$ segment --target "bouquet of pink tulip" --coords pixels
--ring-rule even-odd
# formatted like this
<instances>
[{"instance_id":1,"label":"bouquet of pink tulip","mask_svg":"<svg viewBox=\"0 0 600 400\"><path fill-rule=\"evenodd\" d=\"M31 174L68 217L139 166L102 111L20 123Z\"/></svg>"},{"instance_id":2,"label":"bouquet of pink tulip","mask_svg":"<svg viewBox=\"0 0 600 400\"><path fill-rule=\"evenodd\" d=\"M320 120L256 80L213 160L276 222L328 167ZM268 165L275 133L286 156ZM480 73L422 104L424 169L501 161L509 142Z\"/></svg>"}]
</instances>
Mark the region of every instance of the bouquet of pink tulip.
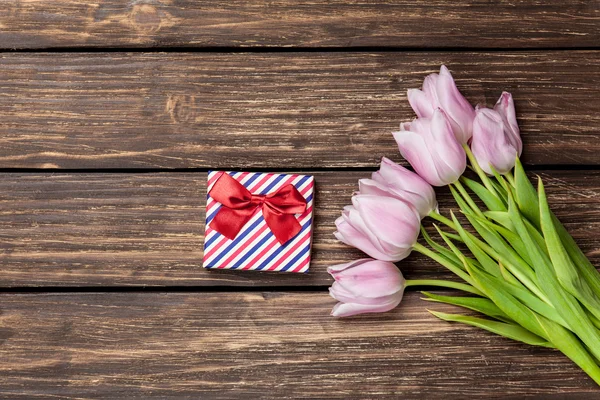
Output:
<instances>
[{"instance_id":1,"label":"bouquet of pink tulip","mask_svg":"<svg viewBox=\"0 0 600 400\"><path fill-rule=\"evenodd\" d=\"M390 311L401 302L404 288L408 286L431 286L458 289L469 295L443 296L423 292L427 300L460 306L483 314L486 318L430 311L433 315L444 320L469 324L524 343L558 349L578 365L600 385L600 275L549 208L542 181L539 177L537 190L532 186L519 160L522 147L512 96L504 91L493 109L472 106L459 92L448 69L442 65L440 73L426 76L422 90L408 90L408 99L418 118L411 122L402 123L399 131L393 133L402 155L414 168L416 174L384 158L379 171L359 181L359 189L336 222L338 239L374 257L328 268L335 281L329 292L340 302L333 308L332 315L343 317L361 313ZM408 256L413 250L431 258L459 277L462 282L439 280L405 280L395 264ZM451 211L449 218L439 214L433 186L448 185L462 216L460 221ZM435 242L420 223L427 215L444 227L434 224L441 239ZM468 159L473 178L463 177ZM420 231L428 246L416 242Z\"/></svg>"}]
</instances>

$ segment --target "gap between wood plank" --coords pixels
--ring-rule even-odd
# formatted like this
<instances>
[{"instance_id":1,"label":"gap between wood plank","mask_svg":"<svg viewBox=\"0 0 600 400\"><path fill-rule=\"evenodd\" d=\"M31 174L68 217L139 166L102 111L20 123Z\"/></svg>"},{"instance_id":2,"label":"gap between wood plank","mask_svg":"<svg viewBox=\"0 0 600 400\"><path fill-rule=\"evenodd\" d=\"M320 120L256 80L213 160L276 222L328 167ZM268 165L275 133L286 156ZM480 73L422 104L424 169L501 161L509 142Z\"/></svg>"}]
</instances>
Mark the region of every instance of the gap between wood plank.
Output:
<instances>
[{"instance_id":1,"label":"gap between wood plank","mask_svg":"<svg viewBox=\"0 0 600 400\"><path fill-rule=\"evenodd\" d=\"M321 293L329 290L329 286L250 286L246 287L240 286L194 286L188 287L184 286L146 287L144 286L140 287L90 286L88 287L28 287L0 288L0 294L25 294L29 293L33 294L58 293L210 293L265 292L290 292L299 293L310 292ZM429 286L411 286L405 289L405 292L438 291L442 290L448 292L459 292L458 290Z\"/></svg>"},{"instance_id":2,"label":"gap between wood plank","mask_svg":"<svg viewBox=\"0 0 600 400\"><path fill-rule=\"evenodd\" d=\"M439 52L502 52L571 51L600 51L600 46L558 47L507 48L497 47L433 47L429 48L404 46L400 47L367 46L351 47L300 47L296 46L284 47L205 47L199 48L182 46L184 47L169 47L165 48L157 47L70 47L11 49L0 48L0 53L300 53L323 52L341 53L362 52L412 52L416 53Z\"/></svg>"},{"instance_id":3,"label":"gap between wood plank","mask_svg":"<svg viewBox=\"0 0 600 400\"><path fill-rule=\"evenodd\" d=\"M59 173L80 174L92 173L121 174L169 173L206 173L211 170L227 170L249 172L268 172L291 173L301 171L305 173L349 172L371 172L377 169L376 167L361 167L327 167L303 168L287 167L275 168L271 167L261 168L254 167L241 169L237 168L226 169L220 168L113 168L91 168L87 169L49 168L0 168L0 173L49 174ZM600 165L586 164L581 164L529 165L525 164L525 169L530 172L543 171L571 171L600 170Z\"/></svg>"},{"instance_id":4,"label":"gap between wood plank","mask_svg":"<svg viewBox=\"0 0 600 400\"><path fill-rule=\"evenodd\" d=\"M147 287L143 286L137 287L93 286L83 287L51 287L26 287L0 288L0 294L25 294L30 293L34 294L55 293L157 293L210 293L261 292L293 292L297 293L308 292L323 292L328 291L329 286L250 286L246 287L224 286L192 286L188 287L184 286ZM435 288L429 287L423 287L419 289L415 289L415 287L409 287L406 291L436 290ZM444 287L443 291L453 291Z\"/></svg>"}]
</instances>

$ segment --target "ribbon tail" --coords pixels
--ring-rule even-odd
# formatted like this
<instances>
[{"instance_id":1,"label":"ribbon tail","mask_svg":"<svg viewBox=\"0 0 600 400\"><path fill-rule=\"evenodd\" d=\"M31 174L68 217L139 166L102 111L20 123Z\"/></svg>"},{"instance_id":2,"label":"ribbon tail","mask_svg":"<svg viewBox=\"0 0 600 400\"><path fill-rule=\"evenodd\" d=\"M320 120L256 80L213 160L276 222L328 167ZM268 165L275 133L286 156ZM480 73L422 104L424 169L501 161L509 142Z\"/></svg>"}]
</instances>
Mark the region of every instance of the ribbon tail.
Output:
<instances>
[{"instance_id":1,"label":"ribbon tail","mask_svg":"<svg viewBox=\"0 0 600 400\"><path fill-rule=\"evenodd\" d=\"M234 240L238 233L251 218L256 209L232 209L224 206L223 205L209 224L210 227L230 240Z\"/></svg>"},{"instance_id":2,"label":"ribbon tail","mask_svg":"<svg viewBox=\"0 0 600 400\"><path fill-rule=\"evenodd\" d=\"M281 245L284 244L294 237L300 232L302 227L294 215L288 214L281 214L267 207L263 207L263 214L267 225Z\"/></svg>"}]
</instances>

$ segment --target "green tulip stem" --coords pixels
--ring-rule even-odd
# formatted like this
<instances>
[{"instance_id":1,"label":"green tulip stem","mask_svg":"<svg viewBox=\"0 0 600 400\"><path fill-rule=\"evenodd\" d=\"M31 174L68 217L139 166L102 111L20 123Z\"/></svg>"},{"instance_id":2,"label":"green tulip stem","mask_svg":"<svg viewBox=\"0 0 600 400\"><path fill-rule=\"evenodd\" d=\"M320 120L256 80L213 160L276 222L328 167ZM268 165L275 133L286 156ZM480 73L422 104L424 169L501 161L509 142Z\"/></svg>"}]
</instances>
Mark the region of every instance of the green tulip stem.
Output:
<instances>
[{"instance_id":1,"label":"green tulip stem","mask_svg":"<svg viewBox=\"0 0 600 400\"><path fill-rule=\"evenodd\" d=\"M447 226L457 232L457 228L453 221L447 218L435 211L432 211L427 215L431 218Z\"/></svg>"},{"instance_id":2,"label":"green tulip stem","mask_svg":"<svg viewBox=\"0 0 600 400\"><path fill-rule=\"evenodd\" d=\"M466 143L463 147L471 164L473 168L480 178L483 183L490 193L494 195L495 197L500 198L489 178L486 174L481 168L476 159L474 155Z\"/></svg>"},{"instance_id":3,"label":"green tulip stem","mask_svg":"<svg viewBox=\"0 0 600 400\"><path fill-rule=\"evenodd\" d=\"M405 280L405 287L418 286L427 286L448 288L461 290L472 294L481 295L481 292L480 292L472 286L463 283L443 280Z\"/></svg>"},{"instance_id":4,"label":"green tulip stem","mask_svg":"<svg viewBox=\"0 0 600 400\"><path fill-rule=\"evenodd\" d=\"M512 187L514 188L515 186L515 181L513 175L510 173L506 173L508 174L503 175L507 180Z\"/></svg>"},{"instance_id":5,"label":"green tulip stem","mask_svg":"<svg viewBox=\"0 0 600 400\"><path fill-rule=\"evenodd\" d=\"M413 250L418 252L426 256L435 261L441 265L445 267L470 285L474 287L473 291L474 290L478 290L476 294L483 296L483 293L477 288L476 288L472 279L467 272L463 270L451 261L447 259L443 256L431 250L417 242L413 246Z\"/></svg>"},{"instance_id":6,"label":"green tulip stem","mask_svg":"<svg viewBox=\"0 0 600 400\"><path fill-rule=\"evenodd\" d=\"M461 183L460 180L458 180L452 184L459 192L463 198L471 208L472 209L474 213L481 217L484 217L484 215L480 209L469 194Z\"/></svg>"}]
</instances>

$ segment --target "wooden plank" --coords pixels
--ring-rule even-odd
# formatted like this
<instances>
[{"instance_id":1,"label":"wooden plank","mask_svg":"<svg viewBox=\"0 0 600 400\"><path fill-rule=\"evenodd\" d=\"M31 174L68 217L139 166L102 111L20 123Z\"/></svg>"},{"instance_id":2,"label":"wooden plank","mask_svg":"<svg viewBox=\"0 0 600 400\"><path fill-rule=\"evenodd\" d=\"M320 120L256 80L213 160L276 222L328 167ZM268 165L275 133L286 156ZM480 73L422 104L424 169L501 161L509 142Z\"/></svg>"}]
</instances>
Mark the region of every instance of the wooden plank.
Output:
<instances>
[{"instance_id":1,"label":"wooden plank","mask_svg":"<svg viewBox=\"0 0 600 400\"><path fill-rule=\"evenodd\" d=\"M598 387L568 359L556 351L520 344L474 328L440 321L426 312L426 307L442 311L457 311L453 307L422 302L416 292L407 293L400 307L388 313L341 320L330 317L329 312L335 301L324 292L298 293L267 292L263 293L150 293L6 294L0 295L0 396L13 399L53 396L64 398L205 398L216 399L249 398L349 399L358 398L440 398L449 399L482 398L495 394L515 398L534 395L544 398L599 399Z\"/></svg>"},{"instance_id":2,"label":"wooden plank","mask_svg":"<svg viewBox=\"0 0 600 400\"><path fill-rule=\"evenodd\" d=\"M532 164L600 164L600 103L596 101L600 86L600 51L554 52L540 51L496 53L419 53L189 54L100 53L80 54L1 54L0 59L0 168L232 168L282 168L375 167L383 154L399 160L397 149L390 132L414 115L406 100L406 89L420 86L423 77L445 63L453 69L459 86L473 103L493 105L502 90L511 91L515 98L525 146L525 162Z\"/></svg>"},{"instance_id":3,"label":"wooden plank","mask_svg":"<svg viewBox=\"0 0 600 400\"><path fill-rule=\"evenodd\" d=\"M109 286L132 285L199 286L325 286L331 283L325 267L363 257L362 253L338 242L333 236L334 222L356 188L358 178L369 176L368 172L314 172L317 189L313 260L309 274L226 271L208 271L201 268L204 225L205 173L91 174L0 173L0 286ZM553 171L542 174L552 206L593 262L600 266L600 245L597 240L600 235L600 171ZM453 278L441 267L416 253L399 264L408 278ZM446 213L453 203L447 190L438 190L441 210Z\"/></svg>"},{"instance_id":4,"label":"wooden plank","mask_svg":"<svg viewBox=\"0 0 600 400\"><path fill-rule=\"evenodd\" d=\"M194 47L251 47L264 46L337 47L375 46L396 47L456 47L465 48L480 47L509 48L598 46L599 41L600 5L599 1L571 0L564 2L543 2L532 0L490 3L480 0L462 2L436 1L381 0L377 1L340 0L311 2L288 0L273 2L236 0L232 1L148 0L127 2L119 0L100 0L93 2L81 0L55 0L50 2L38 1L8 1L0 12L0 43L3 48L32 49L60 47L123 47L158 48L177 46Z\"/></svg>"}]
</instances>

